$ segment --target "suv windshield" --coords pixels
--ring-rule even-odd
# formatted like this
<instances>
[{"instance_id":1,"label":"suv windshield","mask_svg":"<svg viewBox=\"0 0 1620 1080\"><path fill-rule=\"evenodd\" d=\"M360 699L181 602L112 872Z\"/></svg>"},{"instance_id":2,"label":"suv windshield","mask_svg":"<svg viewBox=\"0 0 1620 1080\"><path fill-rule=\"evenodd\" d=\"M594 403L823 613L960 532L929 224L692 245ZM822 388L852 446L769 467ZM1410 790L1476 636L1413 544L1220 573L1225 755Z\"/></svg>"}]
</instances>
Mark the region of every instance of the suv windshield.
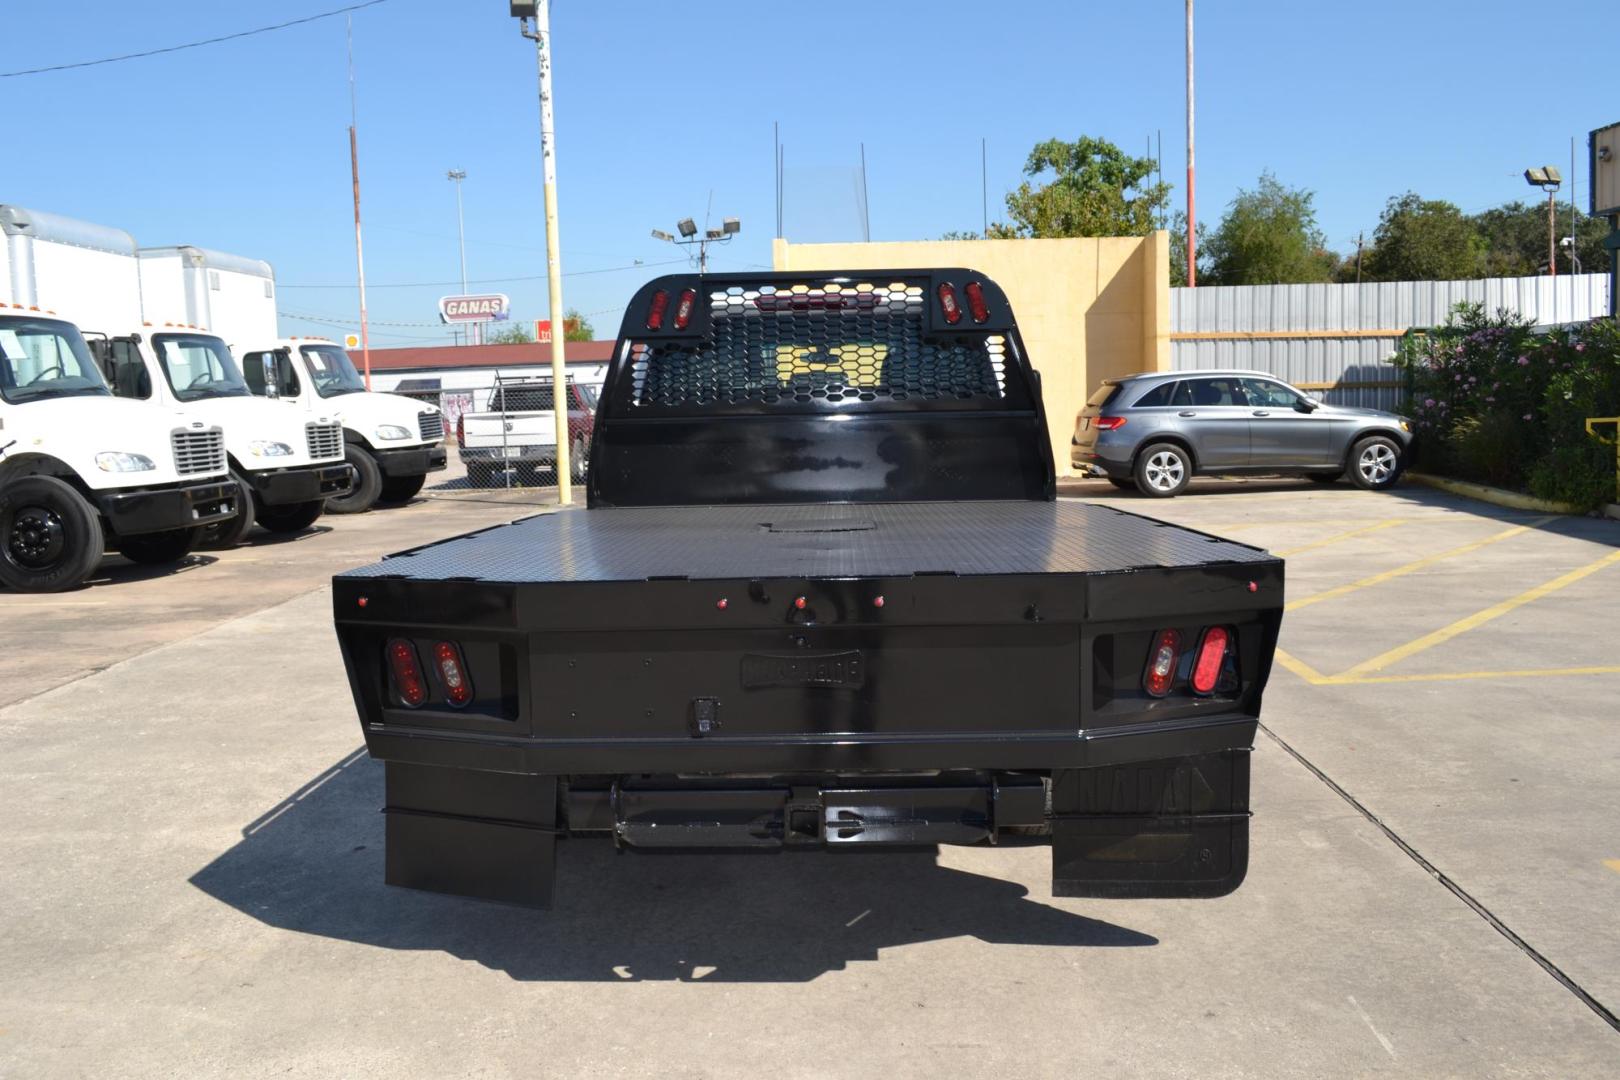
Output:
<instances>
[{"instance_id":1,"label":"suv windshield","mask_svg":"<svg viewBox=\"0 0 1620 1080\"><path fill-rule=\"evenodd\" d=\"M0 398L14 404L43 398L79 395L111 395L82 336L72 324L58 320L27 318L7 318L0 321Z\"/></svg>"},{"instance_id":2,"label":"suv windshield","mask_svg":"<svg viewBox=\"0 0 1620 1080\"><path fill-rule=\"evenodd\" d=\"M185 334L158 334L153 337L153 346L166 378L179 401L191 401L216 397L249 395L249 390L235 362L223 341L213 336Z\"/></svg>"},{"instance_id":3,"label":"suv windshield","mask_svg":"<svg viewBox=\"0 0 1620 1080\"><path fill-rule=\"evenodd\" d=\"M364 382L344 350L337 345L305 345L301 349L305 362L318 394L324 398L345 394L365 392L366 388Z\"/></svg>"}]
</instances>

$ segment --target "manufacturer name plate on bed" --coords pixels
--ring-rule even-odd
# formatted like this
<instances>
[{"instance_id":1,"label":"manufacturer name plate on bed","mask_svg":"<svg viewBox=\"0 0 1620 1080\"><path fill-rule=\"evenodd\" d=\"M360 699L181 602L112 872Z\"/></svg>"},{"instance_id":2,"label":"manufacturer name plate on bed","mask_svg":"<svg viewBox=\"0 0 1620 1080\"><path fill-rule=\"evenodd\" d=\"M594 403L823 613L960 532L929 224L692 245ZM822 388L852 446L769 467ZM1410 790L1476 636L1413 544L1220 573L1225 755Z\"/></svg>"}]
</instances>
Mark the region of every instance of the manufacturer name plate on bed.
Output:
<instances>
[{"instance_id":1,"label":"manufacturer name plate on bed","mask_svg":"<svg viewBox=\"0 0 1620 1080\"><path fill-rule=\"evenodd\" d=\"M858 649L836 652L781 655L744 654L741 661L741 681L744 689L823 687L856 689L864 686L866 674L864 658Z\"/></svg>"}]
</instances>

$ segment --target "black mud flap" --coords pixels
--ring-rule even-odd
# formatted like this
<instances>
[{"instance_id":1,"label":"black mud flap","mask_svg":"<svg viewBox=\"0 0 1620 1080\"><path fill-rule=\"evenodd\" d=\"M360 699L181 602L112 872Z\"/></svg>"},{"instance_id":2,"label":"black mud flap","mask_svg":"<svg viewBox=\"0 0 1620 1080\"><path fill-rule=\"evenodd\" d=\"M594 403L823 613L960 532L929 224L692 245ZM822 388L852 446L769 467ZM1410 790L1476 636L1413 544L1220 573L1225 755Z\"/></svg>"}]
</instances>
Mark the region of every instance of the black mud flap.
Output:
<instances>
[{"instance_id":1,"label":"black mud flap","mask_svg":"<svg viewBox=\"0 0 1620 1080\"><path fill-rule=\"evenodd\" d=\"M541 908L550 908L555 872L557 784L554 777L491 773L386 762L386 884Z\"/></svg>"},{"instance_id":2,"label":"black mud flap","mask_svg":"<svg viewBox=\"0 0 1620 1080\"><path fill-rule=\"evenodd\" d=\"M1052 818L1053 896L1125 898L1181 898L1222 896L1235 890L1246 876L1248 847L1249 750L1244 748L1191 757L1055 772L1053 777Z\"/></svg>"}]
</instances>

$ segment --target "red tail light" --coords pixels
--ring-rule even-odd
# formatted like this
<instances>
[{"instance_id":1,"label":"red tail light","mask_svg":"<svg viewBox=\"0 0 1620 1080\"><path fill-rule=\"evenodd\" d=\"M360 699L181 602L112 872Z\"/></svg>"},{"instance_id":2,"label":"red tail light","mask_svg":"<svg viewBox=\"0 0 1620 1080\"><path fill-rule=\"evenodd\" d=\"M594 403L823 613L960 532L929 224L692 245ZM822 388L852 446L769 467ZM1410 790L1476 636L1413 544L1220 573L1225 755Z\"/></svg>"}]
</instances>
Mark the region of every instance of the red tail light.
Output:
<instances>
[{"instance_id":1,"label":"red tail light","mask_svg":"<svg viewBox=\"0 0 1620 1080\"><path fill-rule=\"evenodd\" d=\"M448 702L455 707L464 707L473 700L473 688L460 651L454 643L441 641L435 644L433 651L435 665Z\"/></svg>"},{"instance_id":2,"label":"red tail light","mask_svg":"<svg viewBox=\"0 0 1620 1080\"><path fill-rule=\"evenodd\" d=\"M944 318L948 324L955 325L960 321L962 313L954 286L947 281L938 286L937 293Z\"/></svg>"},{"instance_id":3,"label":"red tail light","mask_svg":"<svg viewBox=\"0 0 1620 1080\"><path fill-rule=\"evenodd\" d=\"M669 294L662 289L653 294L645 325L649 330L661 330L669 301Z\"/></svg>"},{"instance_id":4,"label":"red tail light","mask_svg":"<svg viewBox=\"0 0 1620 1080\"><path fill-rule=\"evenodd\" d=\"M676 329L685 329L689 322L695 305L696 295L694 290L685 290L680 294L674 318L674 325Z\"/></svg>"},{"instance_id":5,"label":"red tail light","mask_svg":"<svg viewBox=\"0 0 1620 1080\"><path fill-rule=\"evenodd\" d=\"M1094 426L1099 430L1110 431L1123 427L1127 423L1127 418L1119 416L1099 416L1093 419Z\"/></svg>"},{"instance_id":6,"label":"red tail light","mask_svg":"<svg viewBox=\"0 0 1620 1080\"><path fill-rule=\"evenodd\" d=\"M418 708L427 701L427 686L414 648L407 640L395 639L388 642L386 651L395 686L401 702L409 708Z\"/></svg>"},{"instance_id":7,"label":"red tail light","mask_svg":"<svg viewBox=\"0 0 1620 1080\"><path fill-rule=\"evenodd\" d=\"M982 285L978 282L970 282L964 286L964 292L972 318L975 323L984 323L988 317L988 308L984 298Z\"/></svg>"},{"instance_id":8,"label":"red tail light","mask_svg":"<svg viewBox=\"0 0 1620 1080\"><path fill-rule=\"evenodd\" d=\"M464 416L458 416L456 426L456 437L459 448L465 449L465 427Z\"/></svg>"},{"instance_id":9,"label":"red tail light","mask_svg":"<svg viewBox=\"0 0 1620 1080\"><path fill-rule=\"evenodd\" d=\"M1176 629L1164 629L1156 634L1149 653L1147 666L1144 673L1144 687L1149 694L1155 697L1165 697L1172 688L1179 660L1181 636Z\"/></svg>"},{"instance_id":10,"label":"red tail light","mask_svg":"<svg viewBox=\"0 0 1620 1080\"><path fill-rule=\"evenodd\" d=\"M1213 694L1219 681L1226 658L1230 639L1230 632L1225 627L1212 627L1206 630L1200 643L1192 673L1192 688L1196 694Z\"/></svg>"}]
</instances>

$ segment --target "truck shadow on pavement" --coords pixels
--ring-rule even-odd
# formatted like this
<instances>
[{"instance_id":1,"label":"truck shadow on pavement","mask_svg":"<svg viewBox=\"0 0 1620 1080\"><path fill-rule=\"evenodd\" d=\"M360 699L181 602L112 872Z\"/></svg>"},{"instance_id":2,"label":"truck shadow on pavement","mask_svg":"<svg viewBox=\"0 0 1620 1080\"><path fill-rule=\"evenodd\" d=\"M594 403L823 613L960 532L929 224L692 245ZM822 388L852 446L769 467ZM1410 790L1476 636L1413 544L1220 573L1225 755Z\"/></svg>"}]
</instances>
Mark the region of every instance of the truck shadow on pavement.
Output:
<instances>
[{"instance_id":1,"label":"truck shadow on pavement","mask_svg":"<svg viewBox=\"0 0 1620 1080\"><path fill-rule=\"evenodd\" d=\"M444 951L522 980L557 981L700 980L714 982L800 982L843 968L851 961L875 961L883 948L966 935L994 944L1076 947L1152 946L1157 938L1031 900L1022 885L940 866L929 853L617 856L606 841L566 841L560 847L555 911L535 911L390 887L383 884L382 768L359 749L244 828L242 840L189 879L201 891L272 927L391 949Z\"/></svg>"}]
</instances>

